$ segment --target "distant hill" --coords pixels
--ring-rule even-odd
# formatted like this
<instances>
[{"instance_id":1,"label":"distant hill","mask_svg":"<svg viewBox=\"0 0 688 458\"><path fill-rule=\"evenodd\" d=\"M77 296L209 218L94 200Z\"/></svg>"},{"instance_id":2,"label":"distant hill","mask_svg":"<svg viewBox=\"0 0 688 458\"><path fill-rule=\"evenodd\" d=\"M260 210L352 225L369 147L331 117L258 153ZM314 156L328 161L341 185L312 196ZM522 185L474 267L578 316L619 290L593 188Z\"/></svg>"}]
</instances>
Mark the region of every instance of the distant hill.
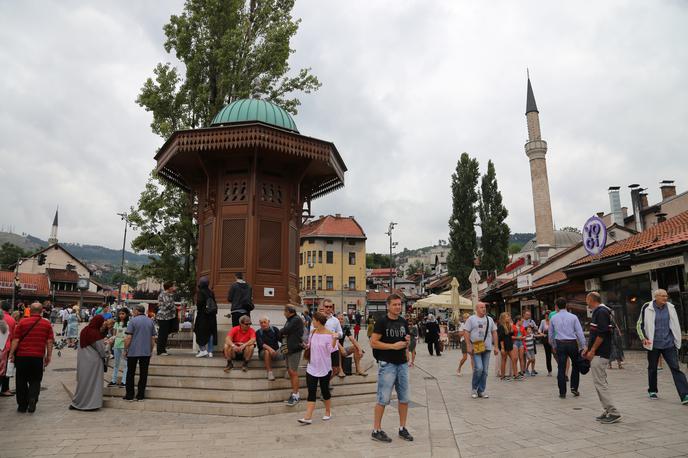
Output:
<instances>
[{"instance_id":1,"label":"distant hill","mask_svg":"<svg viewBox=\"0 0 688 458\"><path fill-rule=\"evenodd\" d=\"M84 245L76 243L59 243L74 256L85 263L117 265L121 264L121 250L111 249L106 247L94 245ZM32 252L37 251L47 246L48 242L30 235L22 235L4 232L0 232L0 245L6 242L16 245L27 251ZM125 250L125 259L131 265L140 266L148 263L149 259L147 255L139 255Z\"/></svg>"}]
</instances>

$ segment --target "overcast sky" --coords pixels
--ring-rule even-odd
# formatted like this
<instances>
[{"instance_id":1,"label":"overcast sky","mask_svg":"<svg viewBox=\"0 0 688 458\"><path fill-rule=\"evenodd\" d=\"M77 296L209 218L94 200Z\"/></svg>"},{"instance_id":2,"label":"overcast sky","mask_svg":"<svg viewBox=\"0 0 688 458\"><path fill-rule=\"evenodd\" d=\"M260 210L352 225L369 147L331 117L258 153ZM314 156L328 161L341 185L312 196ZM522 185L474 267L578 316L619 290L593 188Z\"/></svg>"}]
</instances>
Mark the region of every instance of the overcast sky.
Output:
<instances>
[{"instance_id":1,"label":"overcast sky","mask_svg":"<svg viewBox=\"0 0 688 458\"><path fill-rule=\"evenodd\" d=\"M368 235L368 251L387 251L387 222L396 221L399 248L424 246L448 237L447 221L451 211L450 178L462 151L478 158L483 172L489 158L494 161L512 232L534 232L529 166L523 147L527 135L525 119L526 67L530 68L544 138L549 144L547 160L555 226L581 226L590 214L608 209L607 186L622 185L622 205L629 205L628 184L639 183L648 189L650 202L658 201L660 180L676 179L679 193L688 189L688 4L682 1L461 2L457 1L350 1L298 0L294 15L303 19L293 46L292 68L311 67L324 86L316 93L301 96L302 105L295 119L301 133L334 142L348 166L345 188L314 202L314 214L355 215ZM173 13L180 13L183 1L142 1L82 2L64 1L0 2L0 225L47 239L55 207L60 206L60 241L120 247L123 226L116 213L135 205L162 140L150 132L151 116L133 101L157 62L175 60L164 52L162 27Z\"/></svg>"}]
</instances>

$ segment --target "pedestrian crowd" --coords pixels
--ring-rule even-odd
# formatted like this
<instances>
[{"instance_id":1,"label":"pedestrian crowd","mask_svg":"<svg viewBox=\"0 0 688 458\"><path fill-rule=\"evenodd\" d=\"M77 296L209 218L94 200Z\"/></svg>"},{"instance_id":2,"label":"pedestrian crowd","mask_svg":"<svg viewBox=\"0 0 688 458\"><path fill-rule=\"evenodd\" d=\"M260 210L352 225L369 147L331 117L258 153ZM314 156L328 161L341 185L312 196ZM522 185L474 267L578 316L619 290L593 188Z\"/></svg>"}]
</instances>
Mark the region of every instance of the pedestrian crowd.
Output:
<instances>
[{"instance_id":1,"label":"pedestrian crowd","mask_svg":"<svg viewBox=\"0 0 688 458\"><path fill-rule=\"evenodd\" d=\"M566 299L556 299L553 312L546 312L538 325L527 310L522 316L502 312L497 320L487 314L486 305L478 302L474 315L464 314L457 328L462 354L457 371L458 376L468 359L472 367L471 399L486 399L490 359L497 356L497 377L503 381L521 381L538 375L535 365L536 341L544 348L547 376L552 376L554 358L559 398L580 396L580 378L589 372L603 410L596 420L604 424L617 423L622 417L605 373L615 360L622 369L623 355L619 329L610 308L603 304L600 294L591 291L585 299L591 315L589 334L586 339L579 317L570 312ZM285 323L282 328L272 325L268 316L261 316L255 330L251 316L253 308L251 286L238 274L229 294L232 325L224 340L222 352L226 361L225 372L231 372L237 363L246 372L255 351L269 381L275 381L273 367L276 361L284 361L291 389L285 405L294 406L300 402L299 369L302 358L306 363L307 404L305 414L297 420L302 425L312 425L318 389L325 408L322 422L333 419L331 379L352 374L367 376L360 361L365 353L357 339L362 317L335 313L333 302L325 298L312 316L307 311L300 315L292 305L284 308ZM69 408L83 412L102 408L103 378L109 356L114 356L113 372L108 386L125 388L123 399L127 401L144 401L148 370L154 350L161 357L167 356L167 337L178 329L178 311L174 303L175 285L168 281L160 294L155 321L148 316L143 305L109 311L109 307L100 307L79 334L74 328L80 317L77 307L59 309L57 315L63 322L62 333L77 349L77 386ZM441 329L436 317L429 315L423 320L406 320L402 315L402 298L392 293L387 299L387 314L367 319L367 330L373 355L378 365L377 391L371 436L373 440L388 443L393 440L382 428L382 419L395 391L398 402L399 425L398 437L406 441L414 440L406 425L410 399L409 386L409 369L415 362L417 340L424 334L429 354L442 356ZM37 302L27 306L28 316L13 314L10 305L3 302L0 317L0 396L16 396L17 412L36 412L44 369L51 363L54 339L51 314L44 318L45 307ZM688 381L679 366L678 351L681 347L681 331L677 312L666 291L654 291L654 299L642 305L637 325L637 333L647 351L649 400L658 400L657 370L661 357L670 370L681 403L688 406ZM212 357L213 346L217 339L217 301L206 277L199 280L194 327L196 342L200 349L195 357ZM9 380L14 375L16 391L10 391Z\"/></svg>"}]
</instances>

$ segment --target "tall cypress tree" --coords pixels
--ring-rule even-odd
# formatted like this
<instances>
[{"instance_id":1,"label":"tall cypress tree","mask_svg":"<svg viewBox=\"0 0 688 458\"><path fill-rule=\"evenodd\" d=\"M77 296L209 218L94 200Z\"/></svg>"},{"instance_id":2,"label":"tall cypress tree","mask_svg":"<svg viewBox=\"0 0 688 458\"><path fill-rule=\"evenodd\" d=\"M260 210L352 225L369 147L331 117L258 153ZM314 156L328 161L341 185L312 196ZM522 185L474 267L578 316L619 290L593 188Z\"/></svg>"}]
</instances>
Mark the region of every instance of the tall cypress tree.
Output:
<instances>
[{"instance_id":1,"label":"tall cypress tree","mask_svg":"<svg viewBox=\"0 0 688 458\"><path fill-rule=\"evenodd\" d=\"M449 242L450 250L447 261L448 271L451 276L455 276L459 280L461 289L466 289L471 286L468 277L474 265L474 261L477 251L477 240L475 228L478 197L476 190L479 178L479 165L477 160L469 157L468 153L463 153L458 162L455 171L452 175L452 214L449 220Z\"/></svg>"},{"instance_id":2,"label":"tall cypress tree","mask_svg":"<svg viewBox=\"0 0 688 458\"><path fill-rule=\"evenodd\" d=\"M508 256L510 229L505 222L508 212L502 202L502 195L498 188L494 164L489 160L486 173L482 176L480 198L478 206L482 236L481 237L481 268L489 271L502 270L508 262Z\"/></svg>"}]
</instances>

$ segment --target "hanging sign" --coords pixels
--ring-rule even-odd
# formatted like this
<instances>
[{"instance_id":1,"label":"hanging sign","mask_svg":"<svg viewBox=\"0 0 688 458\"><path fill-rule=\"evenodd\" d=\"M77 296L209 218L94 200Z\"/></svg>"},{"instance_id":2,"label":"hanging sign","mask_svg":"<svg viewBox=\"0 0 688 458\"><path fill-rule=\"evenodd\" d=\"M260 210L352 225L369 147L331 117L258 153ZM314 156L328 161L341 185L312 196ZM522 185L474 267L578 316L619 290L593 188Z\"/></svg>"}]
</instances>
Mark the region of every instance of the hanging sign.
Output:
<instances>
[{"instance_id":1,"label":"hanging sign","mask_svg":"<svg viewBox=\"0 0 688 458\"><path fill-rule=\"evenodd\" d=\"M598 216L593 216L588 219L583 227L583 246L587 253L591 255L597 255L601 253L605 247L607 238L607 229L605 224Z\"/></svg>"}]
</instances>

